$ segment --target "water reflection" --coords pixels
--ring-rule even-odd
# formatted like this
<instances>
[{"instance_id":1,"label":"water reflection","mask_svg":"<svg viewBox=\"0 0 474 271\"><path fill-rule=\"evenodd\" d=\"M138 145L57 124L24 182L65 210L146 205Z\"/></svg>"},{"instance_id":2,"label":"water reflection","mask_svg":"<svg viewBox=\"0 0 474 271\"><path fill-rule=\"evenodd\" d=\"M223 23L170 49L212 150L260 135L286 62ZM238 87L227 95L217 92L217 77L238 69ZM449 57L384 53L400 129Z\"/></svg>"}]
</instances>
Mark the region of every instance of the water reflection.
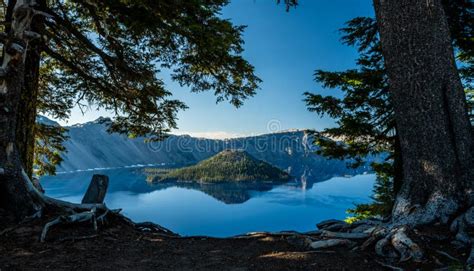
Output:
<instances>
[{"instance_id":1,"label":"water reflection","mask_svg":"<svg viewBox=\"0 0 474 271\"><path fill-rule=\"evenodd\" d=\"M176 187L200 191L226 204L240 204L247 201L260 192L267 192L278 186L283 185L298 189L304 190L311 189L314 183L322 182L331 178L333 176L322 176L318 178L305 176L290 181L284 184L280 182L227 182L211 183L189 182L173 182L157 183L153 184L146 182L147 176L143 168L136 168L134 169L126 169L100 170L71 173L43 177L41 181L47 192L46 193L55 197L67 197L79 195L85 192L93 174L103 174L109 176L110 180L108 193L125 191L136 194L144 193Z\"/></svg>"},{"instance_id":2,"label":"water reflection","mask_svg":"<svg viewBox=\"0 0 474 271\"><path fill-rule=\"evenodd\" d=\"M123 208L124 214L136 221L153 221L183 235L206 235L219 237L230 236L252 231L272 231L289 230L306 231L315 229L315 223L329 218L344 219L347 215L345 211L356 203L369 202L374 179L374 175L362 175L349 178L338 177L322 182L315 178L300 179L279 185L268 183L222 183L218 184L182 183L173 183L148 185L142 169L117 169L115 170L102 170L46 177L41 180L47 195L69 201L79 202L85 192L93 174L104 174L110 176L110 186L105 200L110 208Z\"/></svg>"}]
</instances>

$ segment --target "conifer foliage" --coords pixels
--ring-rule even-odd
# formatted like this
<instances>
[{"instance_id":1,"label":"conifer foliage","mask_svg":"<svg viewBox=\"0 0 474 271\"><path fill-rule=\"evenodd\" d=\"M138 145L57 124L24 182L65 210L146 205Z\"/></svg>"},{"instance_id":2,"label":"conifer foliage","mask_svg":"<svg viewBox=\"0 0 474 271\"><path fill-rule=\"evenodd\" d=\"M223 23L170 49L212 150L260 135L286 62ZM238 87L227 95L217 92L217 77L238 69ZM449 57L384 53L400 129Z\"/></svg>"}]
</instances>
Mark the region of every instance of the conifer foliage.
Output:
<instances>
[{"instance_id":1,"label":"conifer foliage","mask_svg":"<svg viewBox=\"0 0 474 271\"><path fill-rule=\"evenodd\" d=\"M327 115L337 120L337 126L316 134L316 144L320 146L319 152L323 155L337 159L351 159L350 167L358 167L364 164L367 157L373 155L381 155L387 157L383 163L373 163L372 167L378 175L374 190L374 203L369 205L360 205L350 212L361 218L374 215L380 215L385 216L390 214L395 194L401 186L401 155L393 107L390 97L388 80L384 64L377 26L375 19L366 17L358 17L347 22L345 27L341 29L343 43L349 46L354 46L360 54L356 62L357 68L339 72L332 72L320 70L315 71L315 80L327 89L331 89L336 94L327 96L306 92L305 101L309 110L321 116ZM458 0L454 1L443 1L451 32L452 41L456 49L459 72L464 84L471 110L474 105L473 79L474 73L474 2L467 0Z\"/></svg>"},{"instance_id":2,"label":"conifer foliage","mask_svg":"<svg viewBox=\"0 0 474 271\"><path fill-rule=\"evenodd\" d=\"M163 79L168 77L195 92L212 90L219 101L227 100L236 107L241 106L244 100L254 95L260 81L254 72L254 67L242 58L243 45L242 34L245 26L237 26L221 16L221 9L230 2L226 0L195 0L191 1L171 0L158 1L150 0L108 0L100 1L80 0L74 1L62 0L57 1L39 0L33 1L35 11L42 15L34 16L30 29L40 37L28 44L26 59L25 84L21 98L25 108L19 108L18 143L25 169L31 167L34 140L21 138L22 131L34 130L37 113L47 114L59 119L67 119L73 107L78 106L83 110L103 108L115 113L115 117L109 131L123 133L131 136L146 135L153 139L159 139L176 126L176 113L186 108L184 102L172 98L172 91L165 86ZM6 37L10 30L8 26L12 21L16 0L2 1L3 7L0 18ZM38 128L34 134L42 142L49 142ZM24 137L32 137L26 131Z\"/></svg>"}]
</instances>

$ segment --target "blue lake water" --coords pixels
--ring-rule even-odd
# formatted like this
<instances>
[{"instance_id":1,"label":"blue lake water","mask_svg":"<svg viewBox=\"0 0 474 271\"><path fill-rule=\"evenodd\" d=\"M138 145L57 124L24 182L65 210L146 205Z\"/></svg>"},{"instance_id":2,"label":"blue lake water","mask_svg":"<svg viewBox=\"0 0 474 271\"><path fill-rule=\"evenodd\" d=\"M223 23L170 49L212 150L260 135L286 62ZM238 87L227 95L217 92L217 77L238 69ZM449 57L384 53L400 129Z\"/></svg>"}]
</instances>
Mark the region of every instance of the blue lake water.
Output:
<instances>
[{"instance_id":1,"label":"blue lake water","mask_svg":"<svg viewBox=\"0 0 474 271\"><path fill-rule=\"evenodd\" d=\"M183 235L203 235L219 237L232 236L248 232L261 231L278 231L287 230L306 231L315 230L315 224L321 220L333 218L340 219L347 217L346 210L355 204L369 202L375 177L370 174L351 177L337 177L316 183L293 181L283 185L275 186L268 184L257 185L227 184L207 184L185 183L150 185L146 183L146 177L141 168L91 171L61 174L54 176L43 177L41 181L47 195L72 202L80 202L93 174L104 174L110 177L109 189L105 201L110 208L122 208L125 215L136 221L152 221Z\"/></svg>"}]
</instances>

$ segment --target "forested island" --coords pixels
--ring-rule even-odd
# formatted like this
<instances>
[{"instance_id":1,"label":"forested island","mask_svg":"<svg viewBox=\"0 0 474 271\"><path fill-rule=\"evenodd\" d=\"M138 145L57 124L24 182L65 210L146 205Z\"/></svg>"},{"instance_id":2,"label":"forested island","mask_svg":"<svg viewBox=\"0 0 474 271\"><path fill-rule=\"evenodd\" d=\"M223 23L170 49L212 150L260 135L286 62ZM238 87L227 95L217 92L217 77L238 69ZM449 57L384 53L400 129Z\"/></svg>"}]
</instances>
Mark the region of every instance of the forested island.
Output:
<instances>
[{"instance_id":1,"label":"forested island","mask_svg":"<svg viewBox=\"0 0 474 271\"><path fill-rule=\"evenodd\" d=\"M158 170L155 175L148 179L152 183L175 181L217 182L253 182L258 181L275 182L279 183L289 181L291 177L289 174L266 162L253 157L245 151L241 150L235 150L229 149L221 152L195 165L178 169L164 170ZM153 172L149 170L148 172Z\"/></svg>"}]
</instances>

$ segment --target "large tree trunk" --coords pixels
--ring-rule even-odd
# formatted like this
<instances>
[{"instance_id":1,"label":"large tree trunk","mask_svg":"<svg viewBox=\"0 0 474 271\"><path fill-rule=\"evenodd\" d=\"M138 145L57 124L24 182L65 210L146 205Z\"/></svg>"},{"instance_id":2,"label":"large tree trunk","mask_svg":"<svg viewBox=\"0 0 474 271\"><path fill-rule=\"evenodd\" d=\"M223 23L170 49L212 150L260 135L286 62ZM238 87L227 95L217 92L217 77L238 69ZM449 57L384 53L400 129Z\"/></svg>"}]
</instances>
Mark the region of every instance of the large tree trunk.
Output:
<instances>
[{"instance_id":1,"label":"large tree trunk","mask_svg":"<svg viewBox=\"0 0 474 271\"><path fill-rule=\"evenodd\" d=\"M38 89L33 79L34 73L30 68L32 63L29 61L30 57L27 57L27 61L25 73L26 77L22 92L20 96L20 104L22 105L18 110L18 118L16 130L17 134L17 145L23 166L27 175L31 178L33 174L34 151L35 141L35 129L37 94ZM28 55L30 55L29 51Z\"/></svg>"},{"instance_id":2,"label":"large tree trunk","mask_svg":"<svg viewBox=\"0 0 474 271\"><path fill-rule=\"evenodd\" d=\"M42 47L43 43L43 39L36 39L29 42L25 60L24 82L20 98L20 106L18 109L18 118L16 130L17 144L24 169L30 179L33 175L33 169L35 145L35 131L37 112L39 73ZM44 16L35 16L32 21L31 26L31 30L37 33L43 33L44 29ZM37 0L36 2L39 8L45 6L45 0Z\"/></svg>"},{"instance_id":3,"label":"large tree trunk","mask_svg":"<svg viewBox=\"0 0 474 271\"><path fill-rule=\"evenodd\" d=\"M30 181L25 174L17 142L18 138L17 129L19 122L18 116L19 108L26 106L20 103L22 90L25 88L25 68L26 52L28 47L29 39L34 38L35 34L30 32L31 30L30 25L35 13L32 7L35 4L33 0L19 0L14 3L12 23L4 43L3 61L0 72L1 73L0 84L0 194L1 204L5 207L12 210L19 216L24 216L40 209L43 203L42 199L36 191L32 191L33 187Z\"/></svg>"},{"instance_id":4,"label":"large tree trunk","mask_svg":"<svg viewBox=\"0 0 474 271\"><path fill-rule=\"evenodd\" d=\"M474 176L474 147L471 127L468 116L465 95L457 70L446 17L440 0L373 0L380 32L382 47L390 83L390 89L394 104L403 162L403 184L397 196L392 215L393 221L411 225L428 224L437 221L446 222L459 212L471 205Z\"/></svg>"},{"instance_id":5,"label":"large tree trunk","mask_svg":"<svg viewBox=\"0 0 474 271\"><path fill-rule=\"evenodd\" d=\"M401 188L403 181L403 163L401 147L400 140L398 133L398 129L396 129L396 133L393 146L393 171L394 169L393 176L393 195L394 195L398 194Z\"/></svg>"}]
</instances>

